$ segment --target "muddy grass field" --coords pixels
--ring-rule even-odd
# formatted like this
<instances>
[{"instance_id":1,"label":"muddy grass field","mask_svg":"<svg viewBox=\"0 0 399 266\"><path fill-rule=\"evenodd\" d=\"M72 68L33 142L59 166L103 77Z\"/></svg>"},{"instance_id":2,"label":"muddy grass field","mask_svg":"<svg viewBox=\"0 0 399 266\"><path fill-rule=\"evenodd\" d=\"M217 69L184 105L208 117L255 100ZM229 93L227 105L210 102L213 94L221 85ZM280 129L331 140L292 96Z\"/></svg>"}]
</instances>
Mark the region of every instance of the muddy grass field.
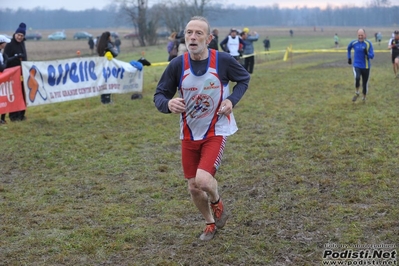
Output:
<instances>
[{"instance_id":1,"label":"muddy grass field","mask_svg":"<svg viewBox=\"0 0 399 266\"><path fill-rule=\"evenodd\" d=\"M249 90L233 111L240 130L228 139L221 167L217 174L221 195L231 215L225 227L209 243L198 240L205 223L191 201L181 172L178 116L161 114L155 109L152 99L163 66L144 68L143 99L131 101L130 95L115 95L113 105L100 105L99 97L27 108L28 121L0 126L1 159L0 164L0 266L38 265L126 265L193 266L214 265L235 266L260 265L275 266L340 265L396 265L399 240L398 181L399 119L397 108L399 100L399 79L394 78L388 52L382 44L373 61L368 100L364 103L351 101L354 91L352 67L347 64L345 45L356 36L356 28L325 29L314 32L312 28L294 28L294 38L289 37L288 28L258 28L263 38L267 33L272 41L272 51L283 50L290 44L299 49L333 49L333 36L337 30L344 46L336 52L312 52L295 54L286 61L282 60L284 52L258 55ZM58 42L42 41L26 42L30 60L62 59L75 56L77 50L88 57L87 41L68 40ZM124 60L135 58L144 50L152 62L164 61L164 44L150 48L129 47L124 41L121 55ZM384 42L390 34L391 29L383 29ZM261 43L257 43L257 52L263 51Z\"/></svg>"}]
</instances>

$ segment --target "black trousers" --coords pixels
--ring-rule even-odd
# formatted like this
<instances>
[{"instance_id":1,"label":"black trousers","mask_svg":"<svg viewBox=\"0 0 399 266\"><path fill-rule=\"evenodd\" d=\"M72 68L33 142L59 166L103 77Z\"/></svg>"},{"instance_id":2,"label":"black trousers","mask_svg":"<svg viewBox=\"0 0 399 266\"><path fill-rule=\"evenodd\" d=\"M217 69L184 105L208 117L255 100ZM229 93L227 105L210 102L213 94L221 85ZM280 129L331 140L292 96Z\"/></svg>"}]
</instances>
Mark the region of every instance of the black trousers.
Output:
<instances>
[{"instance_id":1,"label":"black trousers","mask_svg":"<svg viewBox=\"0 0 399 266\"><path fill-rule=\"evenodd\" d=\"M13 112L9 113L9 117L10 121L23 121L25 118L25 110L21 111Z\"/></svg>"},{"instance_id":2,"label":"black trousers","mask_svg":"<svg viewBox=\"0 0 399 266\"><path fill-rule=\"evenodd\" d=\"M10 121L21 121L25 120L25 114L26 110L21 110L23 111L18 111L9 113L9 117ZM22 81L21 83L22 93L25 104L26 102L25 93L24 89L24 85ZM5 113L3 117L3 115L1 116L1 120L5 120L2 118L5 118Z\"/></svg>"},{"instance_id":3,"label":"black trousers","mask_svg":"<svg viewBox=\"0 0 399 266\"><path fill-rule=\"evenodd\" d=\"M254 69L255 60L255 56L250 56L245 58L244 67L248 72L252 74Z\"/></svg>"},{"instance_id":4,"label":"black trousers","mask_svg":"<svg viewBox=\"0 0 399 266\"><path fill-rule=\"evenodd\" d=\"M367 95L368 89L368 82L370 73L370 69L366 69L354 67L355 85L356 89L360 87L360 79L362 79L362 93L365 95Z\"/></svg>"}]
</instances>

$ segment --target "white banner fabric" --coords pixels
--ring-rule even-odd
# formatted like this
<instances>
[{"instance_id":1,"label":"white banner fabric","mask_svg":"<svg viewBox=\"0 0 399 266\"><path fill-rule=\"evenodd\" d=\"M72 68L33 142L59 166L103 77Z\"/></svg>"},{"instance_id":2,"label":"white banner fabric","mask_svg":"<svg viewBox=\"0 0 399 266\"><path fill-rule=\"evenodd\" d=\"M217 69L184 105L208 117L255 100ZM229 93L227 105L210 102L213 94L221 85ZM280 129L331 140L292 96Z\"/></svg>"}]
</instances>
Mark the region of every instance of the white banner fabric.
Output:
<instances>
[{"instance_id":1,"label":"white banner fabric","mask_svg":"<svg viewBox=\"0 0 399 266\"><path fill-rule=\"evenodd\" d=\"M128 63L115 59L109 60L104 57L88 57L86 58L78 58L50 61L26 61L22 62L22 69L24 86L27 106L34 106L92 97L107 93L123 93L132 92L141 93L143 88L143 70L139 70Z\"/></svg>"}]
</instances>

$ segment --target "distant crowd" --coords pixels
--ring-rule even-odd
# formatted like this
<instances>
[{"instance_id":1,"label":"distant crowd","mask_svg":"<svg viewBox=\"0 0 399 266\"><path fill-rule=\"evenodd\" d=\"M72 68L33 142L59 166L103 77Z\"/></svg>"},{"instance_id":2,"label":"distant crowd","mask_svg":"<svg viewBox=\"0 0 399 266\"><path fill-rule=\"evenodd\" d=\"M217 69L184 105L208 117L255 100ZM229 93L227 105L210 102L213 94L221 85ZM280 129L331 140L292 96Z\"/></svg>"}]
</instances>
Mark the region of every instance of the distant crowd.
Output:
<instances>
[{"instance_id":1,"label":"distant crowd","mask_svg":"<svg viewBox=\"0 0 399 266\"><path fill-rule=\"evenodd\" d=\"M207 44L209 49L220 50L229 54L241 64L247 72L251 74L254 72L255 58L254 42L258 41L260 37L257 32L246 27L242 29L230 28L228 35L219 40L219 30L215 27L211 33L212 37ZM0 35L0 72L7 68L20 66L22 61L28 60L25 44L26 24L22 22L18 26L12 38L4 35ZM88 41L89 48L92 55L96 54L100 56L110 55L112 58L117 57L120 52L120 47L122 43L118 36L114 36L108 31L95 38L90 37ZM362 67L369 66L369 61L373 56L373 46L367 38L364 30L358 35L358 39L348 45L348 63L352 64L350 50L354 48L355 54L361 54L361 56L354 56L354 67L361 65ZM168 39L167 47L167 61L171 61L175 58L188 52L184 30L171 33ZM395 77L399 78L399 31L394 31L388 43L388 47L391 51L391 59ZM356 97L359 93L358 90L361 76L364 89L364 100L367 92L368 75L364 75L365 71L361 71L355 76L356 82ZM26 121L25 110L9 114L9 121ZM269 51L272 43L267 35L263 40L263 46L265 51ZM101 96L101 102L105 104L111 103L111 95L105 94ZM375 41L380 47L382 40L382 36L381 32L374 32ZM334 48L340 48L340 39L337 32L334 36ZM0 125L7 123L5 118L7 114L1 114ZM294 31L290 28L289 36L294 38ZM357 51L360 42L363 53Z\"/></svg>"},{"instance_id":2,"label":"distant crowd","mask_svg":"<svg viewBox=\"0 0 399 266\"><path fill-rule=\"evenodd\" d=\"M219 45L221 50L228 53L241 63L249 73L253 73L254 70L255 58L253 42L258 41L260 35L255 31L250 32L249 28L246 27L241 30L235 28L231 28L229 34L219 42L219 30L216 28L212 30L212 40L208 43L208 48L216 50L219 50ZM167 60L170 61L176 57L187 52L187 48L185 44L184 31L180 31L179 33L173 32L168 39L167 50L168 56ZM265 51L269 51L271 44L269 37L267 35L263 42Z\"/></svg>"}]
</instances>

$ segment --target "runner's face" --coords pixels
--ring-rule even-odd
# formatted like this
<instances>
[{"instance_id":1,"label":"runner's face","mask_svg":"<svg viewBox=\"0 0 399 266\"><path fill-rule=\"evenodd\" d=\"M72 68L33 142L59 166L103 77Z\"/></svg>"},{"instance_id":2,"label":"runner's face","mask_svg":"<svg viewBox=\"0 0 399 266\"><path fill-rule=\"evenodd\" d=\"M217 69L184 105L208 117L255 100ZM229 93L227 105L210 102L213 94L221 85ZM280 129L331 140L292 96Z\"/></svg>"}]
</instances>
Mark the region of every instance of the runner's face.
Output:
<instances>
[{"instance_id":1,"label":"runner's face","mask_svg":"<svg viewBox=\"0 0 399 266\"><path fill-rule=\"evenodd\" d=\"M358 33L358 40L360 41L364 41L364 40L366 37L366 35L363 30L359 30Z\"/></svg>"},{"instance_id":2,"label":"runner's face","mask_svg":"<svg viewBox=\"0 0 399 266\"><path fill-rule=\"evenodd\" d=\"M206 53L207 47L212 38L212 35L208 34L208 26L206 22L198 20L192 20L187 24L185 32L185 40L187 48L189 52L195 55L199 55L201 54Z\"/></svg>"}]
</instances>

